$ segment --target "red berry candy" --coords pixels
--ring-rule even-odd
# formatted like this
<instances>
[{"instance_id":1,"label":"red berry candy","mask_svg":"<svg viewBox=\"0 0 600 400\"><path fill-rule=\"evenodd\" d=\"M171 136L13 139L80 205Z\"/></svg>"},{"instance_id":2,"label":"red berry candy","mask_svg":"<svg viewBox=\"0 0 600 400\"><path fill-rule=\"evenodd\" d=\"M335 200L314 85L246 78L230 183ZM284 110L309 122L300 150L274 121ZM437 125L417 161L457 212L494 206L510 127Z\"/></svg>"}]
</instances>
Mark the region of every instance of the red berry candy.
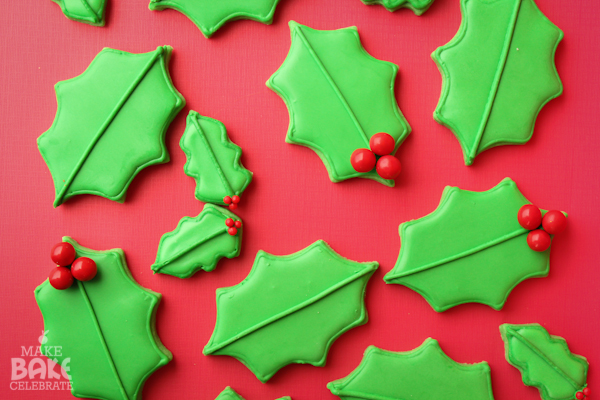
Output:
<instances>
[{"instance_id":1,"label":"red berry candy","mask_svg":"<svg viewBox=\"0 0 600 400\"><path fill-rule=\"evenodd\" d=\"M233 227L234 225L234 220L231 218L227 218L225 221L225 225L228 227Z\"/></svg>"},{"instance_id":2,"label":"red berry candy","mask_svg":"<svg viewBox=\"0 0 600 400\"><path fill-rule=\"evenodd\" d=\"M354 169L358 172L363 173L371 171L375 167L376 163L376 158L374 153L368 149L360 148L354 151L351 156L351 163Z\"/></svg>"},{"instance_id":3,"label":"red berry candy","mask_svg":"<svg viewBox=\"0 0 600 400\"><path fill-rule=\"evenodd\" d=\"M97 272L97 267L95 261L87 257L78 257L73 263L71 267L71 272L74 278L80 281L88 281L92 279L96 276Z\"/></svg>"},{"instance_id":4,"label":"red berry candy","mask_svg":"<svg viewBox=\"0 0 600 400\"><path fill-rule=\"evenodd\" d=\"M399 160L395 157L390 155L385 155L380 158L377 162L376 170L380 177L387 179L394 179L400 174L401 170L401 164Z\"/></svg>"},{"instance_id":5,"label":"red berry candy","mask_svg":"<svg viewBox=\"0 0 600 400\"><path fill-rule=\"evenodd\" d=\"M370 138L369 144L370 148L375 154L380 156L387 155L391 154L394 150L395 146L395 142L394 138L390 135L386 133L377 133Z\"/></svg>"},{"instance_id":6,"label":"red berry candy","mask_svg":"<svg viewBox=\"0 0 600 400\"><path fill-rule=\"evenodd\" d=\"M53 246L51 253L51 258L54 263L60 266L65 267L71 264L75 258L75 250L73 246L69 243L65 242L61 242Z\"/></svg>"},{"instance_id":7,"label":"red berry candy","mask_svg":"<svg viewBox=\"0 0 600 400\"><path fill-rule=\"evenodd\" d=\"M588 388L590 387L587 387L583 389L583 394L586 396L590 396L591 392L592 391Z\"/></svg>"},{"instance_id":8,"label":"red berry candy","mask_svg":"<svg viewBox=\"0 0 600 400\"><path fill-rule=\"evenodd\" d=\"M538 207L531 204L528 204L521 207L518 212L518 221L521 226L526 229L531 230L537 229L541 225L542 221L542 217L541 212Z\"/></svg>"},{"instance_id":9,"label":"red berry candy","mask_svg":"<svg viewBox=\"0 0 600 400\"><path fill-rule=\"evenodd\" d=\"M67 268L62 266L58 266L53 269L50 273L49 278L49 282L55 289L60 290L64 290L70 287L73 283L73 277L70 270Z\"/></svg>"},{"instance_id":10,"label":"red berry candy","mask_svg":"<svg viewBox=\"0 0 600 400\"><path fill-rule=\"evenodd\" d=\"M240 201L240 197L236 195L235 195L231 197L233 204L238 204Z\"/></svg>"},{"instance_id":11,"label":"red berry candy","mask_svg":"<svg viewBox=\"0 0 600 400\"><path fill-rule=\"evenodd\" d=\"M541 229L530 231L527 237L527 242L530 248L535 251L542 252L546 250L550 246L551 240L549 234Z\"/></svg>"},{"instance_id":12,"label":"red berry candy","mask_svg":"<svg viewBox=\"0 0 600 400\"><path fill-rule=\"evenodd\" d=\"M542 221L542 225L545 231L552 235L558 234L562 232L566 228L567 224L567 219L562 212L556 210L552 210L547 212L544 216Z\"/></svg>"},{"instance_id":13,"label":"red berry candy","mask_svg":"<svg viewBox=\"0 0 600 400\"><path fill-rule=\"evenodd\" d=\"M225 196L223 200L224 203L228 205L232 203L232 198L229 196Z\"/></svg>"},{"instance_id":14,"label":"red berry candy","mask_svg":"<svg viewBox=\"0 0 600 400\"><path fill-rule=\"evenodd\" d=\"M585 396L583 392L577 392L575 397L579 400L584 399Z\"/></svg>"},{"instance_id":15,"label":"red berry candy","mask_svg":"<svg viewBox=\"0 0 600 400\"><path fill-rule=\"evenodd\" d=\"M230 203L228 207L230 210L234 210L237 209L238 206L236 205L238 204L232 203L231 204Z\"/></svg>"},{"instance_id":16,"label":"red berry candy","mask_svg":"<svg viewBox=\"0 0 600 400\"><path fill-rule=\"evenodd\" d=\"M236 221L235 222L235 227L238 229L242 227L242 221L240 220Z\"/></svg>"},{"instance_id":17,"label":"red berry candy","mask_svg":"<svg viewBox=\"0 0 600 400\"><path fill-rule=\"evenodd\" d=\"M237 234L237 229L234 227L232 227L228 229L228 233L233 236Z\"/></svg>"}]
</instances>

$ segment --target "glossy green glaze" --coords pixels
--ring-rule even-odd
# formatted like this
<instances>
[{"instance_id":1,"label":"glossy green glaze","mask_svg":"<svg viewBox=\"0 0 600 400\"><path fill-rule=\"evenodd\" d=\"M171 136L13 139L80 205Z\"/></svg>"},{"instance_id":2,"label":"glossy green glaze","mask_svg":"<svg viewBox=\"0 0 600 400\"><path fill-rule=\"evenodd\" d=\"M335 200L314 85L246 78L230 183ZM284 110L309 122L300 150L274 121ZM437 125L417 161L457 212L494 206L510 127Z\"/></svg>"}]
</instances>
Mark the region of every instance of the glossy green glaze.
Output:
<instances>
[{"instance_id":1,"label":"glossy green glaze","mask_svg":"<svg viewBox=\"0 0 600 400\"><path fill-rule=\"evenodd\" d=\"M160 241L155 262L151 267L154 272L172 275L181 278L188 278L199 270L212 271L222 257L233 258L238 256L241 248L241 239L243 227L239 229L237 235L229 235L225 220L231 217L234 221L239 219L236 215L223 208L214 206L207 203L200 214L196 218L184 217L174 231L164 234Z\"/></svg>"},{"instance_id":2,"label":"glossy green glaze","mask_svg":"<svg viewBox=\"0 0 600 400\"><path fill-rule=\"evenodd\" d=\"M267 85L284 100L288 108L290 119L286 142L309 147L318 154L327 168L331 181L336 182L355 177L371 178L389 186L394 186L394 180L384 180L373 171L359 174L352 166L350 160L352 152L359 148L369 148L369 140L375 133L386 132L396 139L396 149L410 132L410 128L399 109L394 96L394 84L398 68L395 64L375 59L362 48L356 26L332 31L315 30L290 20L291 38L291 47L287 57L281 66L268 80Z\"/></svg>"},{"instance_id":3,"label":"glossy green glaze","mask_svg":"<svg viewBox=\"0 0 600 400\"><path fill-rule=\"evenodd\" d=\"M244 398L243 398L237 394L234 390L229 387L225 387L227 388L221 392L217 398L214 400L244 400ZM291 400L291 398L286 396L278 399L276 400Z\"/></svg>"},{"instance_id":4,"label":"glossy green glaze","mask_svg":"<svg viewBox=\"0 0 600 400\"><path fill-rule=\"evenodd\" d=\"M241 195L252 179L252 173L243 167L240 161L242 151L239 146L232 143L229 139L224 125L219 121L203 116L192 110L188 115L186 129L179 144L187 157L187 161L184 167L185 174L195 179L197 184L195 196L199 201L224 205L223 200L225 196Z\"/></svg>"},{"instance_id":5,"label":"glossy green glaze","mask_svg":"<svg viewBox=\"0 0 600 400\"><path fill-rule=\"evenodd\" d=\"M364 303L364 295L367 281L378 266L377 262L360 263L346 259L336 254L324 241L320 240L300 251L286 256L275 256L262 251L258 252L252 270L245 280L236 286L217 289L217 318L213 334L203 351L204 355L230 355L244 363L262 382L266 382L283 366L293 363L306 363L318 366L324 366L329 347L337 337L353 327L366 323L367 315Z\"/></svg>"},{"instance_id":6,"label":"glossy green glaze","mask_svg":"<svg viewBox=\"0 0 600 400\"><path fill-rule=\"evenodd\" d=\"M186 103L173 86L167 68L172 48L165 45L150 53L134 54L108 48L102 50L83 74L75 78L57 83L55 87L58 106L56 116L51 128L38 138L38 147L53 177L56 195L54 206L58 206L71 197L80 194L94 194L120 202L124 201L127 188L138 172L148 166L169 161L169 157L164 141L165 133L171 121Z\"/></svg>"},{"instance_id":7,"label":"glossy green glaze","mask_svg":"<svg viewBox=\"0 0 600 400\"><path fill-rule=\"evenodd\" d=\"M88 282L76 281L68 290L55 290L47 280L35 289L35 297L44 319L47 341L43 346L60 346L62 356L50 357L61 363L68 358L72 385L72 394L77 397L132 400L141 399L143 384L154 371L172 360L172 355L161 343L155 328L155 314L161 295L140 286L134 281L126 265L123 250L94 251L83 247L66 236L63 240L72 244L78 257L89 257L95 261L98 269L96 277Z\"/></svg>"},{"instance_id":8,"label":"glossy green glaze","mask_svg":"<svg viewBox=\"0 0 600 400\"><path fill-rule=\"evenodd\" d=\"M163 10L169 8L175 9L188 17L201 31L206 38L210 37L225 23L230 20L245 19L253 20L267 24L271 24L276 6L279 0L232 0L215 2L210 0L150 0L149 7L150 10Z\"/></svg>"},{"instance_id":9,"label":"glossy green glaze","mask_svg":"<svg viewBox=\"0 0 600 400\"><path fill-rule=\"evenodd\" d=\"M402 243L396 266L384 278L385 282L404 285L420 293L436 311L440 312L460 304L474 302L485 304L497 310L502 308L510 291L519 283L527 278L547 276L549 269L549 258L550 248L543 252L535 252L529 248L526 238L529 231L520 226L516 215L521 206L530 203L519 191L514 181L507 177L495 187L485 192L472 192L453 187L445 187L439 207L432 213L422 218L401 224L399 230Z\"/></svg>"},{"instance_id":10,"label":"glossy green glaze","mask_svg":"<svg viewBox=\"0 0 600 400\"><path fill-rule=\"evenodd\" d=\"M534 386L538 388L543 400L568 400L575 399L576 392L583 390L587 385L587 373L589 365L585 357L577 355L571 353L565 340L561 337L549 335L545 328L538 324L512 325L504 324L500 326L501 337L504 341L507 361L521 371L523 383L528 386Z\"/></svg>"},{"instance_id":11,"label":"glossy green glaze","mask_svg":"<svg viewBox=\"0 0 600 400\"><path fill-rule=\"evenodd\" d=\"M554 53L564 34L543 15L532 0L461 0L463 20L458 33L449 43L437 49L432 55L442 75L443 82L441 96L434 114L435 120L451 129L461 144L466 165L471 165L476 155L492 147L507 144L523 144L531 138L538 113L545 104L562 93L562 85L554 64Z\"/></svg>"},{"instance_id":12,"label":"glossy green glaze","mask_svg":"<svg viewBox=\"0 0 600 400\"><path fill-rule=\"evenodd\" d=\"M371 5L376 4L383 5L388 11L392 12L397 10L401 8L407 8L413 11L417 15L421 15L430 7L434 0L361 0L364 4Z\"/></svg>"},{"instance_id":13,"label":"glossy green glaze","mask_svg":"<svg viewBox=\"0 0 600 400\"><path fill-rule=\"evenodd\" d=\"M95 26L104 26L105 22L104 15L105 17L106 0L52 0L60 6L65 16L72 20L89 24Z\"/></svg>"},{"instance_id":14,"label":"glossy green glaze","mask_svg":"<svg viewBox=\"0 0 600 400\"><path fill-rule=\"evenodd\" d=\"M485 361L475 364L463 364L455 362L444 353L435 339L428 338L421 346L409 352L393 352L380 349L374 346L368 347L358 368L345 378L331 382L327 386L333 394L338 396L343 400L428 400L436 399L451 400L493 400L489 365Z\"/></svg>"}]
</instances>

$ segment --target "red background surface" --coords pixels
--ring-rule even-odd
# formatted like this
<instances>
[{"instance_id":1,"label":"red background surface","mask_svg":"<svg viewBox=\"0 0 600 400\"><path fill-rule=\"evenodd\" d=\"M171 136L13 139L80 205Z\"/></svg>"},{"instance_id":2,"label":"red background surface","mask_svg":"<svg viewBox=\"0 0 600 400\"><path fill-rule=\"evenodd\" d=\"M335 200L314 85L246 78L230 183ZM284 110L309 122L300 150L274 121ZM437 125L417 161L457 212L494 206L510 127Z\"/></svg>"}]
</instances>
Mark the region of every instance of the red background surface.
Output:
<instances>
[{"instance_id":1,"label":"red background surface","mask_svg":"<svg viewBox=\"0 0 600 400\"><path fill-rule=\"evenodd\" d=\"M208 41L185 16L175 11L149 12L146 0L109 1L106 27L98 28L67 20L52 1L3 1L0 17L1 47L0 78L0 176L2 280L0 295L0 398L70 399L71 393L10 391L11 357L20 357L22 346L35 345L44 325L32 292L52 268L48 250L65 234L93 249L123 248L133 276L140 284L164 295L157 317L158 331L163 343L174 353L174 360L151 376L144 389L144 399L213 399L228 384L249 400L267 400L290 394L295 400L334 399L324 385L346 375L358 365L368 344L399 352L413 349L429 336L438 339L444 351L456 361L470 363L488 360L496 399L539 399L537 389L522 385L520 373L506 362L498 327L502 323L542 323L551 333L565 337L574 353L587 356L590 362L589 385L600 396L598 329L600 325L598 206L600 191L598 181L600 144L598 102L600 66L600 8L595 1L538 0L538 6L566 34L556 53L556 64L565 87L564 94L541 110L532 140L524 146L506 146L483 152L471 167L464 166L460 146L450 131L434 122L431 116L438 100L442 79L429 53L453 38L461 19L458 0L437 0L421 18L404 9L391 14L381 7L364 5L358 0L282 0L271 26L245 20L229 23ZM53 84L80 74L104 46L135 52L147 52L167 43L175 48L170 68L174 84L188 102L166 133L171 163L147 168L134 179L123 205L95 196L79 196L53 210L54 191L51 177L37 149L36 138L51 126L56 109ZM528 280L517 286L500 312L479 304L462 305L438 314L416 293L399 285L385 285L381 277L393 267L399 251L398 224L424 215L435 209L445 184L472 190L488 190L507 175L515 180L526 197L542 208L566 210L570 215L568 231L556 237L551 251L551 270L548 278ZM396 85L397 102L414 131L397 152L404 169L394 189L375 182L358 179L332 184L320 159L309 149L284 143L289 117L283 101L263 84L286 57L290 42L287 22L291 19L321 30L357 25L365 49L376 58L398 63L400 70ZM258 249L281 255L298 251L318 239L324 239L340 254L356 261L380 261L380 268L369 282L366 300L370 322L341 336L332 346L325 368L297 364L283 368L266 385L259 382L241 363L230 357L205 357L200 352L212 333L215 317L215 289L239 283L248 273ZM255 173L238 213L245 223L242 253L238 259L222 260L213 273L200 272L186 280L151 273L159 238L185 216L197 216L203 205L194 198L195 181L182 173L186 157L178 145L189 109L224 122L232 140L243 148L243 164Z\"/></svg>"}]
</instances>

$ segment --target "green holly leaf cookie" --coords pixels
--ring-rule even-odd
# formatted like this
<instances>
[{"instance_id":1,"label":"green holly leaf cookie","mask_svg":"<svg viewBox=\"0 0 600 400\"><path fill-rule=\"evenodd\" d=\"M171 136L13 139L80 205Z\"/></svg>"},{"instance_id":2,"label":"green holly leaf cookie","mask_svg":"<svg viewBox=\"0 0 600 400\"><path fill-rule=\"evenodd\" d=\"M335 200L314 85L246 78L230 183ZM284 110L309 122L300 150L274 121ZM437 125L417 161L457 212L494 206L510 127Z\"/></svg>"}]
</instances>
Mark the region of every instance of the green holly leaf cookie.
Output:
<instances>
[{"instance_id":1,"label":"green holly leaf cookie","mask_svg":"<svg viewBox=\"0 0 600 400\"><path fill-rule=\"evenodd\" d=\"M96 26L104 26L105 22L104 15L105 17L106 0L52 0L60 6L65 16L72 20L81 22Z\"/></svg>"},{"instance_id":2,"label":"green holly leaf cookie","mask_svg":"<svg viewBox=\"0 0 600 400\"><path fill-rule=\"evenodd\" d=\"M430 7L434 0L361 0L364 4L371 5L377 4L382 5L389 11L392 12L397 10L401 8L407 8L413 11L417 15L422 15Z\"/></svg>"},{"instance_id":3,"label":"green holly leaf cookie","mask_svg":"<svg viewBox=\"0 0 600 400\"><path fill-rule=\"evenodd\" d=\"M463 20L456 36L447 44L437 49L432 55L442 75L443 84L440 99L434 114L434 119L451 130L460 142L466 165L470 165L478 154L492 147L508 144L523 144L531 138L538 113L545 104L562 93L562 85L554 64L554 53L563 36L562 31L549 21L537 7L533 0L460 0Z\"/></svg>"},{"instance_id":4,"label":"green holly leaf cookie","mask_svg":"<svg viewBox=\"0 0 600 400\"><path fill-rule=\"evenodd\" d=\"M171 275L181 278L188 278L199 270L213 271L221 257L234 258L240 254L242 230L238 229L236 235L230 235L225 221L229 218L235 221L240 219L236 215L223 208L214 206L207 203L200 214L196 218L185 217L181 219L176 229L162 236L159 245L155 263L151 267L154 272Z\"/></svg>"},{"instance_id":5,"label":"green holly leaf cookie","mask_svg":"<svg viewBox=\"0 0 600 400\"><path fill-rule=\"evenodd\" d=\"M243 167L240 161L242 150L230 141L224 125L220 121L202 116L191 110L188 116L186 129L179 144L187 157L187 161L184 167L185 174L195 179L197 184L195 196L199 201L225 205L223 200L225 196L241 195L252 179L252 173Z\"/></svg>"},{"instance_id":6,"label":"green holly leaf cookie","mask_svg":"<svg viewBox=\"0 0 600 400\"><path fill-rule=\"evenodd\" d=\"M96 251L81 246L67 236L62 240L74 245L77 257L90 257L97 264L97 275L92 280L84 282L76 280L70 288L63 290L54 289L47 280L35 289L36 300L43 316L47 341L42 347L48 349L61 348L60 355L55 351L48 357L60 364L68 365L73 395L77 397L126 400L141 399L143 384L154 371L172 360L172 355L161 343L155 328L155 314L161 295L140 286L135 282L127 268L123 251L119 249Z\"/></svg>"},{"instance_id":7,"label":"green holly leaf cookie","mask_svg":"<svg viewBox=\"0 0 600 400\"><path fill-rule=\"evenodd\" d=\"M504 341L507 361L521 371L523 383L528 386L534 386L538 388L543 400L568 400L575 399L576 393L583 390L587 387L587 373L589 365L585 357L577 355L571 353L565 340L561 337L550 335L540 324L530 324L520 325L502 324L500 328L501 336Z\"/></svg>"},{"instance_id":8,"label":"green holly leaf cookie","mask_svg":"<svg viewBox=\"0 0 600 400\"><path fill-rule=\"evenodd\" d=\"M381 178L375 172L359 173L352 166L350 161L352 153L359 148L369 148L369 139L380 131L390 134L396 141L394 152L410 132L410 128L399 109L394 96L394 83L398 69L395 64L375 59L366 52L362 46L356 27L328 31L315 30L290 20L292 42L288 56L280 67L267 82L267 86L277 93L286 102L291 120L285 142L309 147L320 156L328 171L331 181L336 182L355 177L371 178L391 187L395 181Z\"/></svg>"},{"instance_id":9,"label":"green holly leaf cookie","mask_svg":"<svg viewBox=\"0 0 600 400\"><path fill-rule=\"evenodd\" d=\"M99 53L84 73L72 79L60 82L55 85L58 106L55 119L50 129L37 138L38 147L53 177L56 195L54 206L58 206L71 197L80 194L93 194L120 202L124 201L127 188L137 173L147 166L168 161L169 157L164 141L165 133L170 123L185 104L184 99L173 86L167 68L172 48L165 45L150 53L137 54L106 48Z\"/></svg>"},{"instance_id":10,"label":"green holly leaf cookie","mask_svg":"<svg viewBox=\"0 0 600 400\"><path fill-rule=\"evenodd\" d=\"M529 231L521 227L517 217L519 209L530 202L520 193L514 181L507 177L495 187L487 191L477 192L462 190L456 187L446 187L439 205L434 212L422 218L400 224L401 249L396 265L384 278L385 282L404 285L416 291L424 297L436 311L441 312L460 304L472 302L485 304L497 310L502 308L508 295L516 285L527 278L548 276L549 268L549 258L550 248L542 252L536 252L529 248L526 239Z\"/></svg>"},{"instance_id":11,"label":"green holly leaf cookie","mask_svg":"<svg viewBox=\"0 0 600 400\"><path fill-rule=\"evenodd\" d=\"M268 24L272 23L273 17L278 0L232 0L216 2L209 0L150 0L149 7L150 10L163 10L169 8L175 9L185 15L200 29L204 36L208 38L214 34L223 24L230 20L247 19L256 21Z\"/></svg>"},{"instance_id":12,"label":"green holly leaf cookie","mask_svg":"<svg viewBox=\"0 0 600 400\"><path fill-rule=\"evenodd\" d=\"M234 390L229 387L225 387L227 388L221 392L217 398L214 400L244 400L244 398L243 398L237 394ZM287 396L277 399L278 400L291 400L291 398Z\"/></svg>"},{"instance_id":13,"label":"green holly leaf cookie","mask_svg":"<svg viewBox=\"0 0 600 400\"><path fill-rule=\"evenodd\" d=\"M493 400L489 365L485 361L474 364L464 364L455 362L444 353L435 339L429 338L421 346L409 352L391 352L372 346L368 347L360 364L351 374L342 379L331 382L327 385L331 392L344 400L429 400L433 399L456 400Z\"/></svg>"},{"instance_id":14,"label":"green holly leaf cookie","mask_svg":"<svg viewBox=\"0 0 600 400\"><path fill-rule=\"evenodd\" d=\"M323 241L319 240L303 250L287 256L275 256L262 251L258 252L252 269L247 278L237 286L217 289L217 320L212 336L202 352L206 355L227 355L235 357L247 366L262 382L266 382L283 366L293 363L306 363L321 367L325 364L327 353L334 340L349 329L366 323L367 315L364 303L364 295L367 281L378 266L377 262L360 263L346 259L337 254Z\"/></svg>"}]
</instances>

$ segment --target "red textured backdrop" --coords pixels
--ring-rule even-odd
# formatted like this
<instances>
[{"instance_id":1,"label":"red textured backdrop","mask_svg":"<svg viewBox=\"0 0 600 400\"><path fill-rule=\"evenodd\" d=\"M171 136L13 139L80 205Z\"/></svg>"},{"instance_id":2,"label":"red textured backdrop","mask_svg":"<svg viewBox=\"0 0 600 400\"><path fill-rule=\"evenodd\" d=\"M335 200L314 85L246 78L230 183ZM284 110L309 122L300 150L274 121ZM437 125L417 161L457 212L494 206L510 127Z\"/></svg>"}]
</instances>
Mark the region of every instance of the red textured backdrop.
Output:
<instances>
[{"instance_id":1,"label":"red textured backdrop","mask_svg":"<svg viewBox=\"0 0 600 400\"><path fill-rule=\"evenodd\" d=\"M65 234L94 249L123 248L133 276L143 286L164 294L157 316L158 332L164 344L174 353L174 360L151 376L144 389L144 399L213 399L228 384L249 400L267 400L290 394L295 400L334 399L324 385L353 371L369 344L397 351L411 350L429 336L438 339L444 351L457 362L490 362L495 399L539 399L538 390L522 385L520 373L506 362L498 327L502 323L541 323L552 333L566 338L573 352L587 356L590 362L589 384L594 392L600 392L598 330L600 323L598 204L600 197L599 170L600 8L596 1L537 0L539 7L566 35L556 54L556 64L564 85L564 94L541 110L532 140L524 146L505 146L482 153L471 168L464 166L460 146L450 131L434 122L432 113L438 101L441 79L430 53L453 37L461 21L458 0L437 0L421 18L406 9L391 13L379 6L365 6L358 0L282 0L270 27L253 21L230 22L208 41L185 16L173 10L149 12L146 0L109 0L106 28L98 28L67 20L51 0L3 1L0 10L0 155L0 180L2 279L0 295L0 398L31 399L70 399L68 391L27 392L10 390L11 358L21 356L21 346L35 345L44 325L32 292L50 271L49 249ZM51 177L37 149L35 139L51 125L56 109L54 83L80 74L104 46L142 53L166 44L175 47L170 69L174 83L188 103L169 128L166 139L172 162L144 169L132 183L124 205L95 196L80 196L53 210L54 191ZM435 209L445 184L472 190L487 190L509 175L531 201L546 209L557 208L569 212L569 228L552 244L550 277L529 280L517 286L500 312L479 304L464 305L436 314L420 295L400 285L385 285L381 277L393 267L399 251L398 223L425 215ZM357 25L365 49L375 57L400 65L396 88L397 102L414 131L397 152L404 169L395 189L361 179L332 184L320 159L309 149L284 143L289 117L283 101L263 84L286 57L290 42L287 22L291 19L321 30ZM248 273L259 248L274 254L290 254L319 239L325 239L339 254L358 261L379 260L380 268L369 282L366 300L370 322L343 335L332 346L325 369L302 364L285 367L266 384L260 383L241 363L230 357L205 357L200 352L212 333L215 317L215 288L238 284ZM185 157L178 144L190 108L225 123L232 140L243 148L243 164L255 173L238 214L246 221L241 257L220 262L214 273L201 272L186 280L151 273L159 238L185 216L196 216L203 206L193 197L195 182L183 173Z\"/></svg>"}]
</instances>

